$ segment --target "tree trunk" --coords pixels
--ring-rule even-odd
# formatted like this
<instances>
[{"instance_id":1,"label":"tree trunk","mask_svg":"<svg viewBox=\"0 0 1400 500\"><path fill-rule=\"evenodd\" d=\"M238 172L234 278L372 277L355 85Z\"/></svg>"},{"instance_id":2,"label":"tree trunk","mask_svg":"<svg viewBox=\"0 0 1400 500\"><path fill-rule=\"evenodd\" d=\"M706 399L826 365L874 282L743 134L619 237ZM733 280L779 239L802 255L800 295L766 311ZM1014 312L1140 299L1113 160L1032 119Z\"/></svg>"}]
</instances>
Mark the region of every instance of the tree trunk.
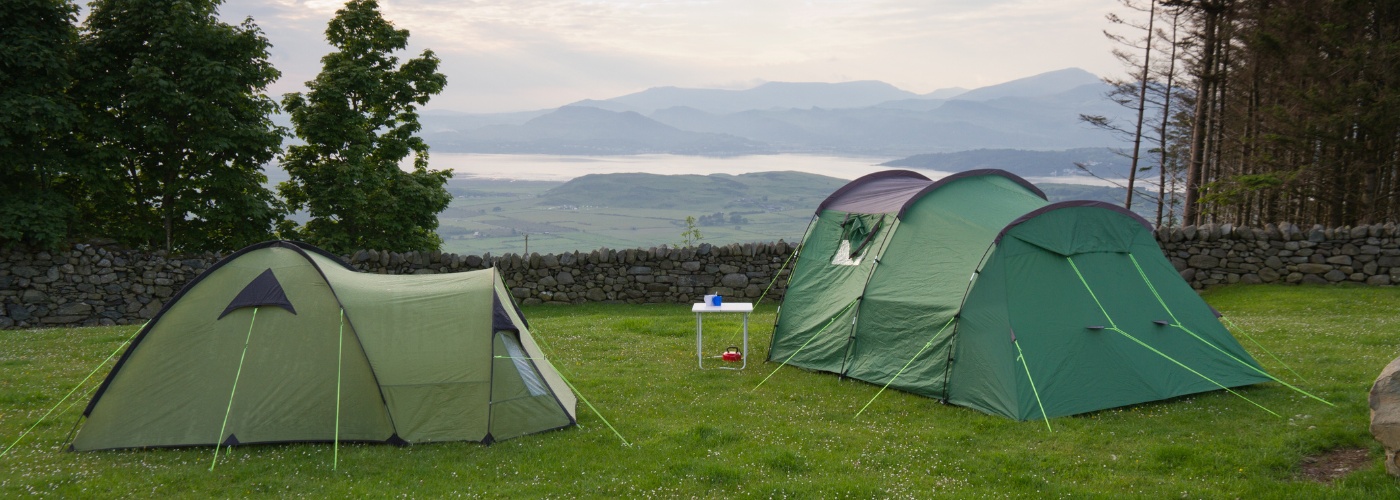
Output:
<instances>
[{"instance_id":1,"label":"tree trunk","mask_svg":"<svg viewBox=\"0 0 1400 500\"><path fill-rule=\"evenodd\" d=\"M1217 39L1217 26L1220 16L1220 11L1207 1L1200 4L1204 18L1200 35L1201 57L1198 66L1196 97L1194 113L1192 120L1192 135L1190 153L1185 182L1185 197L1183 211L1183 225L1194 225L1199 223L1199 200L1205 165L1208 125L1211 121L1212 101L1214 94Z\"/></svg>"},{"instance_id":2,"label":"tree trunk","mask_svg":"<svg viewBox=\"0 0 1400 500\"><path fill-rule=\"evenodd\" d=\"M1179 8L1172 11L1170 48L1170 53L1167 59L1167 66L1164 74L1165 78L1161 114L1161 127L1158 136L1158 150L1159 154L1158 163L1159 176L1156 219L1156 226L1160 228L1163 224L1164 209L1168 204L1167 188L1168 142L1168 132L1170 123L1173 93L1175 83L1176 63L1178 44L1178 32L1182 12ZM1175 192L1173 187L1172 194L1174 199Z\"/></svg>"},{"instance_id":3,"label":"tree trunk","mask_svg":"<svg viewBox=\"0 0 1400 500\"><path fill-rule=\"evenodd\" d=\"M1157 6L1155 0L1149 0L1149 16L1143 62L1138 82L1139 88L1138 103L1133 140L1133 150L1131 158L1124 209L1131 210L1139 161L1143 127L1147 98L1147 91L1150 77L1149 73L1152 49L1153 31Z\"/></svg>"}]
</instances>

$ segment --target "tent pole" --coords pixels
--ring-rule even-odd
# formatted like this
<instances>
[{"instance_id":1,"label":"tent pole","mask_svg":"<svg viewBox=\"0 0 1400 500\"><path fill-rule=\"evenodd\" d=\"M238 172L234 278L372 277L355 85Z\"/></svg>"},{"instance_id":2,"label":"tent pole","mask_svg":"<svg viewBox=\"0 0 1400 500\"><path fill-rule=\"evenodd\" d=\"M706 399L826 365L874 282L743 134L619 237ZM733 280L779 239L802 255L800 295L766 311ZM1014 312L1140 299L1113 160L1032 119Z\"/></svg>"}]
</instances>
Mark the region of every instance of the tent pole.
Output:
<instances>
[{"instance_id":1,"label":"tent pole","mask_svg":"<svg viewBox=\"0 0 1400 500\"><path fill-rule=\"evenodd\" d=\"M880 395L921 355L928 349L939 336L945 330L957 319L957 314L951 317L909 361L883 386L871 400L856 413L855 417L859 417L875 400Z\"/></svg>"},{"instance_id":2,"label":"tent pole","mask_svg":"<svg viewBox=\"0 0 1400 500\"><path fill-rule=\"evenodd\" d=\"M93 395L98 388L99 387L94 387L86 391L83 398L74 398L74 401L67 407L60 411L59 415L65 414L75 406L87 398ZM85 416L81 414L75 419L74 426L66 436L63 441L71 444L81 423L85 418Z\"/></svg>"},{"instance_id":3,"label":"tent pole","mask_svg":"<svg viewBox=\"0 0 1400 500\"><path fill-rule=\"evenodd\" d=\"M340 308L339 320L337 368L336 401L335 421L333 451L333 471L337 469L338 465L339 424L341 405L342 369L343 359L343 348L344 308Z\"/></svg>"},{"instance_id":4,"label":"tent pole","mask_svg":"<svg viewBox=\"0 0 1400 500\"><path fill-rule=\"evenodd\" d=\"M141 328L137 329L135 333L123 342L106 358L101 362L81 381L75 386L37 421L23 432L10 445L0 452L0 457L7 455L20 441L45 420L61 405L89 380L100 369L127 345L142 331L150 324L148 320Z\"/></svg>"},{"instance_id":5,"label":"tent pole","mask_svg":"<svg viewBox=\"0 0 1400 500\"><path fill-rule=\"evenodd\" d=\"M1336 406L1328 401L1292 385L1242 360L1203 338L1183 325L1166 304L1146 275L1133 255L1129 252L1129 256L1145 283L1172 320L1172 326L1185 332L1205 344L1215 349L1235 361L1295 391L1322 402L1331 406ZM1275 361L1283 362L1275 357Z\"/></svg>"},{"instance_id":6,"label":"tent pole","mask_svg":"<svg viewBox=\"0 0 1400 500\"><path fill-rule=\"evenodd\" d=\"M797 263L800 263L800 254L805 245L805 240L809 233L813 224L820 218L820 214L814 214L810 219L803 233L803 240L799 242L793 249L789 259L794 259L792 275L789 276L788 283L789 287L795 277ZM770 338L770 348L775 337L778 325L781 319L782 309L781 304L775 314L773 328Z\"/></svg>"},{"instance_id":7,"label":"tent pole","mask_svg":"<svg viewBox=\"0 0 1400 500\"><path fill-rule=\"evenodd\" d=\"M859 298L853 300L834 315L831 318L825 326L816 332L801 346L789 356L776 368L756 386L751 390L757 390L770 378L789 361L808 345L820 334L832 325L839 316L859 301ZM770 345L770 355L772 349Z\"/></svg>"},{"instance_id":8,"label":"tent pole","mask_svg":"<svg viewBox=\"0 0 1400 500\"><path fill-rule=\"evenodd\" d=\"M782 271L787 268L788 264L792 261L798 251L795 247L794 251L790 253L788 257L779 269L774 274L773 278L761 294L752 305L756 308L759 305L779 279ZM732 345L733 338L741 332L737 331L729 335L721 345L729 344ZM749 353L745 353L746 358Z\"/></svg>"},{"instance_id":9,"label":"tent pole","mask_svg":"<svg viewBox=\"0 0 1400 500\"><path fill-rule=\"evenodd\" d=\"M257 314L259 308L255 306L253 310L248 332L245 338L245 342L236 373L225 415L219 435L216 439L216 447L209 471L213 471L217 463L218 454L219 448L224 438L223 436L231 410L238 381L241 376L241 370L243 366Z\"/></svg>"},{"instance_id":10,"label":"tent pole","mask_svg":"<svg viewBox=\"0 0 1400 500\"><path fill-rule=\"evenodd\" d=\"M840 377L845 378L848 371L848 364L854 350L860 311L858 307L853 316L847 340L846 350L843 356ZM873 262L861 289L861 295L857 300L864 297L869 285L882 262L883 252L886 248L890 238L894 231L890 229L885 231L879 247L881 254L873 257ZM876 229L883 225L884 215L882 215ZM897 217L891 226L898 222ZM871 235L876 234L872 231Z\"/></svg>"},{"instance_id":11,"label":"tent pole","mask_svg":"<svg viewBox=\"0 0 1400 500\"><path fill-rule=\"evenodd\" d=\"M1280 415L1252 400L1176 360L1127 333L1118 327L1090 287L1071 257L1065 256L1077 276L1107 320L1111 326L1107 329L1118 333L1156 354L1228 392L1239 397L1273 415L1282 418Z\"/></svg>"},{"instance_id":12,"label":"tent pole","mask_svg":"<svg viewBox=\"0 0 1400 500\"><path fill-rule=\"evenodd\" d=\"M754 303L755 307L765 298L767 294L772 288L780 277L783 270L787 268L788 264L792 262L799 250L800 244L799 247L794 249L777 272L775 272L774 277L770 282L758 299Z\"/></svg>"},{"instance_id":13,"label":"tent pole","mask_svg":"<svg viewBox=\"0 0 1400 500\"><path fill-rule=\"evenodd\" d=\"M970 295L970 291L977 281L991 251L998 244L994 241L985 249L968 281L958 307L959 314L962 311ZM954 353L956 352L957 332L958 327L954 327L952 334L954 337L948 349L948 355L945 365L943 390L943 396L941 400L946 403L950 398L951 367L954 361Z\"/></svg>"}]
</instances>

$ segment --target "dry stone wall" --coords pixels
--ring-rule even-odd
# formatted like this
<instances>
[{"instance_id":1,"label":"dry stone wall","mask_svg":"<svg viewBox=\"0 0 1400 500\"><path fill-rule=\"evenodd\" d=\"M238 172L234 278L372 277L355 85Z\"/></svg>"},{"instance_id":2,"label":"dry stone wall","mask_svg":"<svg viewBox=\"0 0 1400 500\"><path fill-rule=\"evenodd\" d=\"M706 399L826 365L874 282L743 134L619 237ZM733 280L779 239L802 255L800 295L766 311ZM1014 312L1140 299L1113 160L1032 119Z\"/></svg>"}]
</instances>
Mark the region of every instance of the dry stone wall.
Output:
<instances>
[{"instance_id":1,"label":"dry stone wall","mask_svg":"<svg viewBox=\"0 0 1400 500\"><path fill-rule=\"evenodd\" d=\"M1400 283L1400 236L1394 223L1352 227L1326 228L1319 226L1303 229L1294 224L1285 223L1256 228L1209 224L1200 227L1160 228L1156 231L1157 242L1185 280L1198 289L1214 285L1236 283L1273 283L1308 284L1351 283L1384 286Z\"/></svg>"},{"instance_id":2,"label":"dry stone wall","mask_svg":"<svg viewBox=\"0 0 1400 500\"><path fill-rule=\"evenodd\" d=\"M690 247L613 250L540 255L463 255L434 252L398 252L362 250L346 257L351 266L365 272L388 274L436 274L497 267L521 304L604 302L641 303L690 303L711 292L747 302L757 299L773 283L764 301L781 301L790 267L780 273L793 248L787 242ZM139 324L154 315L182 286L224 256L219 254L173 257L160 252L141 252L80 243L63 252L0 251L0 328ZM1316 226L1306 229L1287 223L1254 229L1221 225L1159 229L1154 233L1165 254L1195 289L1230 283L1350 283L1378 286L1400 285L1400 237L1395 224L1334 228Z\"/></svg>"},{"instance_id":3,"label":"dry stone wall","mask_svg":"<svg viewBox=\"0 0 1400 500\"><path fill-rule=\"evenodd\" d=\"M718 246L703 244L693 248L609 249L541 255L466 256L433 252L411 252L406 254L368 250L358 251L349 258L351 266L362 271L385 274L435 274L496 267L518 301L525 305L548 303L617 302L636 303L685 303L699 300L704 294L715 293L735 298L756 299L773 283L765 299L781 300L789 270L784 270L776 283L773 279L786 262L792 247L784 241L773 243L755 243Z\"/></svg>"}]
</instances>

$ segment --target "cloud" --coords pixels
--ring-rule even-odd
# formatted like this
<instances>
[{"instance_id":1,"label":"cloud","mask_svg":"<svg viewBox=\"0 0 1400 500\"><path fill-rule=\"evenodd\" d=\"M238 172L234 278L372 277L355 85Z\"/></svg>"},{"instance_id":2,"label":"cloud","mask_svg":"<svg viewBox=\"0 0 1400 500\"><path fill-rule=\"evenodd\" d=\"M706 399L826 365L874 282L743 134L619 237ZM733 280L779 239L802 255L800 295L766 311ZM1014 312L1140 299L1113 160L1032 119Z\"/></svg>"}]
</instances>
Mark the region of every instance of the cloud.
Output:
<instances>
[{"instance_id":1,"label":"cloud","mask_svg":"<svg viewBox=\"0 0 1400 500\"><path fill-rule=\"evenodd\" d=\"M429 104L431 108L470 111L506 111L551 107L586 98L608 98L657 86L738 86L739 82L882 80L919 93L952 86L975 87L1077 65L1098 74L1115 70L1102 34L1103 18L1116 4L1106 0L1061 0L1053 2L1025 0L701 0L665 2L630 0L380 0L384 16L412 33L410 51L399 56L412 57L429 47L437 53L449 82L446 90ZM251 15L274 44L273 62L285 75L274 88L275 93L297 91L320 70L319 58L332 49L323 40L325 25L343 3L324 0L236 0L223 5L221 15L231 23Z\"/></svg>"}]
</instances>

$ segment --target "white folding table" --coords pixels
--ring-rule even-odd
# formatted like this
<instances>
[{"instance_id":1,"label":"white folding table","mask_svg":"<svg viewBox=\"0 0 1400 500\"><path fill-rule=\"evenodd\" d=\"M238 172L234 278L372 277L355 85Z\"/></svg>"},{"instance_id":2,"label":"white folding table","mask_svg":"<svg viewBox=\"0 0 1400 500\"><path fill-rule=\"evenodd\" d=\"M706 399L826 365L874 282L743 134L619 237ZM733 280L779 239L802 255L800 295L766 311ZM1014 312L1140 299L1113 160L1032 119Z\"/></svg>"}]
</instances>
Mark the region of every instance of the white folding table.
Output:
<instances>
[{"instance_id":1,"label":"white folding table","mask_svg":"<svg viewBox=\"0 0 1400 500\"><path fill-rule=\"evenodd\" d=\"M701 369L705 369L704 363L703 332L703 323L702 314L707 313L743 313L743 344L741 352L742 362L739 367L720 366L719 369L741 370L746 367L749 347L748 336L748 318L753 309L753 303L732 303L726 302L718 306L714 306L706 303L699 303L693 304L692 310L696 315L697 351L697 360Z\"/></svg>"}]
</instances>

